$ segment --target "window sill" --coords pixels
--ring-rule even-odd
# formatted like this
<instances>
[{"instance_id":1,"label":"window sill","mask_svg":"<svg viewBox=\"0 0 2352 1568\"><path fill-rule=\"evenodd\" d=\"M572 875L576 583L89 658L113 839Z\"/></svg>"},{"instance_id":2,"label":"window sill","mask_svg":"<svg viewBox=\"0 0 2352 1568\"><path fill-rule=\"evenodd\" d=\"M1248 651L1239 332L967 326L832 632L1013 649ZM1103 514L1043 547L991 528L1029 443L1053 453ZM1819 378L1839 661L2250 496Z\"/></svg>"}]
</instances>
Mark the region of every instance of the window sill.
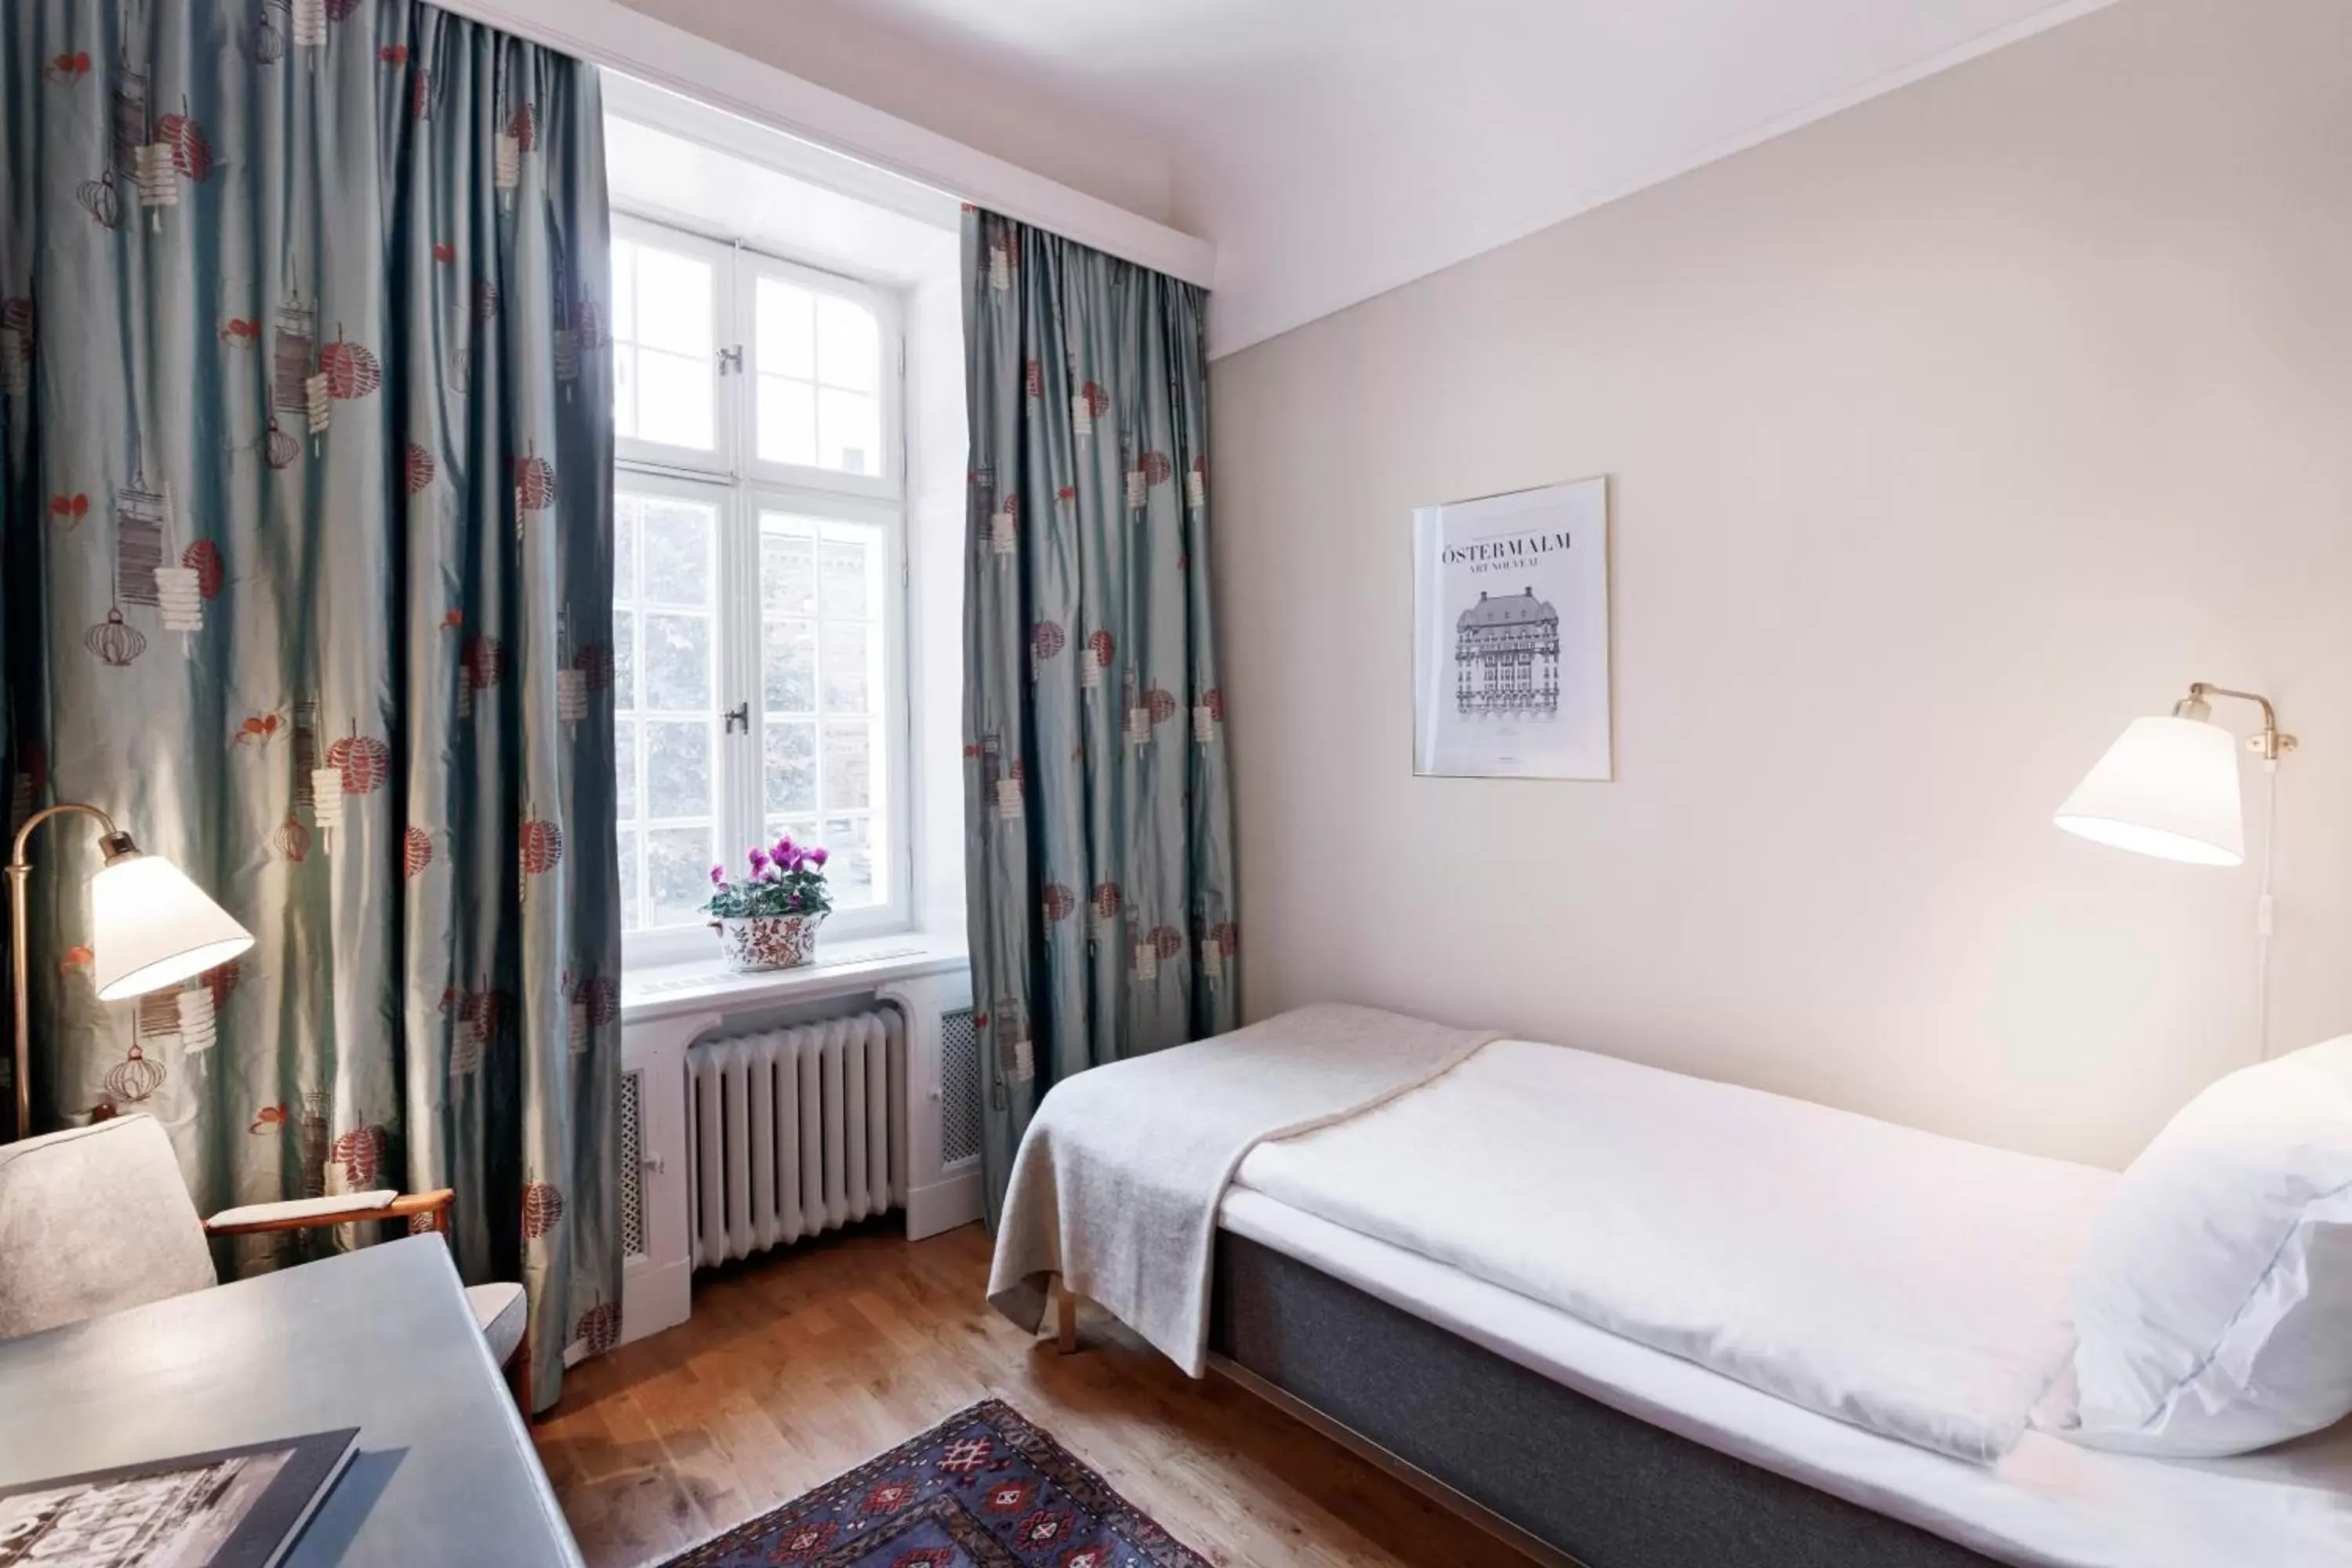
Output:
<instances>
[{"instance_id":1,"label":"window sill","mask_svg":"<svg viewBox=\"0 0 2352 1568\"><path fill-rule=\"evenodd\" d=\"M813 963L794 968L754 973L730 973L715 955L680 963L648 964L628 970L622 978L621 1017L626 1025L697 1012L739 1011L866 991L893 980L960 969L968 962L961 936L906 931L878 936L819 942Z\"/></svg>"}]
</instances>

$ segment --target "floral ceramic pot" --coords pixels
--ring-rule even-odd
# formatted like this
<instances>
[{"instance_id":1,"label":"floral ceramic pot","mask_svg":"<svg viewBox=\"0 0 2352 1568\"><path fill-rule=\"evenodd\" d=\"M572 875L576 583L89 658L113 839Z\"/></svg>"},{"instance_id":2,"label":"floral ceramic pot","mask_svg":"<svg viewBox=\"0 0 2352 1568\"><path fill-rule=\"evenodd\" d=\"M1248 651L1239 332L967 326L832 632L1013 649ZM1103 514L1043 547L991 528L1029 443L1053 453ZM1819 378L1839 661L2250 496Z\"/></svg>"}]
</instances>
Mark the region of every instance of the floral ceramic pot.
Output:
<instances>
[{"instance_id":1,"label":"floral ceramic pot","mask_svg":"<svg viewBox=\"0 0 2352 1568\"><path fill-rule=\"evenodd\" d=\"M810 963L822 915L726 917L712 922L719 932L722 956L729 969L737 973L755 973L799 966Z\"/></svg>"}]
</instances>

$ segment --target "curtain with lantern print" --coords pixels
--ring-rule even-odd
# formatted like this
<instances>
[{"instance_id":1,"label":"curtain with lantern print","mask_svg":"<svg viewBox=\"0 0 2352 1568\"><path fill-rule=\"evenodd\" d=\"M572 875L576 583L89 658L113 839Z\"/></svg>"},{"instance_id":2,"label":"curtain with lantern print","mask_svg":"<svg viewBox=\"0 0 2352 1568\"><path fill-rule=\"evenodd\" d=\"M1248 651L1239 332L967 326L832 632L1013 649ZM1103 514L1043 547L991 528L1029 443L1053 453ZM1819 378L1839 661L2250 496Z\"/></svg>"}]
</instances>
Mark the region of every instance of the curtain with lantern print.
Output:
<instances>
[{"instance_id":1,"label":"curtain with lantern print","mask_svg":"<svg viewBox=\"0 0 2352 1568\"><path fill-rule=\"evenodd\" d=\"M379 1186L457 1189L453 1242L465 1277L527 1284L535 1403L553 1402L568 1343L603 1347L617 1331L618 933L612 728L609 232L597 85L591 68L410 0L49 0L7 6L0 26L0 436L5 442L5 756L13 820L48 799L91 799L188 871L259 939L246 956L177 992L106 1005L90 990L83 887L96 851L73 825L41 828L36 886L36 1122L42 1129L138 1109L168 1128L199 1209ZM295 1261L310 1240L243 1238L226 1261L240 1274Z\"/></svg>"},{"instance_id":2,"label":"curtain with lantern print","mask_svg":"<svg viewBox=\"0 0 2352 1568\"><path fill-rule=\"evenodd\" d=\"M966 209L963 233L970 476L965 721L969 932L975 1014L988 1090L982 1125L988 1219L993 1229L1015 1147L1045 1090L1085 1068L1225 1031L1237 1024L1237 939L1223 705L1215 670L1209 584L1203 292L1194 287L988 212Z\"/></svg>"}]
</instances>

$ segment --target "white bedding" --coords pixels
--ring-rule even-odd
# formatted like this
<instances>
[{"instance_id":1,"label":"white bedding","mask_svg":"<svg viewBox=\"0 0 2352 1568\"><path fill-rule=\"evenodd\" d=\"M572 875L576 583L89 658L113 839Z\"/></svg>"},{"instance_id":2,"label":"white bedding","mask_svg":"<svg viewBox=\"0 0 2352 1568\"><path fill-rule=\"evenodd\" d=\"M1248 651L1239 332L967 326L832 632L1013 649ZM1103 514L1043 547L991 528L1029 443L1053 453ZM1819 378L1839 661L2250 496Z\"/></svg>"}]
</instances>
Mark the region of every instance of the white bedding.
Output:
<instances>
[{"instance_id":1,"label":"white bedding","mask_svg":"<svg viewBox=\"0 0 2352 1568\"><path fill-rule=\"evenodd\" d=\"M1995 1465L1968 1464L1823 1416L1446 1266L1236 1186L1223 1203L1221 1226L1298 1259L1565 1385L1665 1429L1853 1502L1919 1526L2003 1562L2039 1568L2321 1568L2352 1563L2352 1424L2263 1453L2220 1460L2168 1460L2086 1450L2033 1430Z\"/></svg>"},{"instance_id":2,"label":"white bedding","mask_svg":"<svg viewBox=\"0 0 2352 1568\"><path fill-rule=\"evenodd\" d=\"M1224 1035L1108 1064L1063 1080L1046 1095L1018 1145L998 1225L988 1293L995 1309L1033 1332L1043 1321L1052 1277L1107 1309L1195 1378L1205 1373L1209 1293L1217 1206L1235 1168L1252 1145L1356 1113L1442 1075L1493 1037L1372 1009L1323 1003L1295 1009Z\"/></svg>"},{"instance_id":3,"label":"white bedding","mask_svg":"<svg viewBox=\"0 0 2352 1568\"><path fill-rule=\"evenodd\" d=\"M1251 1152L1236 1184L1837 1419L1979 1464L2008 1453L2069 1352L2068 1279L2091 1216L2116 1180L2113 1173L1983 1148L1811 1104L1551 1046L1505 1040L1489 1045L1438 1080L1355 1119Z\"/></svg>"}]
</instances>

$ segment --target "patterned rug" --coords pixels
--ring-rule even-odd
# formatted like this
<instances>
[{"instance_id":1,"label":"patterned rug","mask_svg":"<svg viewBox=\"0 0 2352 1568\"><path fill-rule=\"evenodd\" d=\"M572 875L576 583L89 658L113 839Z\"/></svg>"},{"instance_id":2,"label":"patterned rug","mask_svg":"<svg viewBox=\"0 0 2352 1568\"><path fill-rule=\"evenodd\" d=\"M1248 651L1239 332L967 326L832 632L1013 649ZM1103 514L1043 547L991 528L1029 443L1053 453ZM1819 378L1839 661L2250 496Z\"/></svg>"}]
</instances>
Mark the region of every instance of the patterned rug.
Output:
<instances>
[{"instance_id":1,"label":"patterned rug","mask_svg":"<svg viewBox=\"0 0 2352 1568\"><path fill-rule=\"evenodd\" d=\"M1046 1435L1000 1401L975 1405L923 1434L808 1494L670 1561L664 1568L1212 1568L1206 1560L1181 1545Z\"/></svg>"}]
</instances>

